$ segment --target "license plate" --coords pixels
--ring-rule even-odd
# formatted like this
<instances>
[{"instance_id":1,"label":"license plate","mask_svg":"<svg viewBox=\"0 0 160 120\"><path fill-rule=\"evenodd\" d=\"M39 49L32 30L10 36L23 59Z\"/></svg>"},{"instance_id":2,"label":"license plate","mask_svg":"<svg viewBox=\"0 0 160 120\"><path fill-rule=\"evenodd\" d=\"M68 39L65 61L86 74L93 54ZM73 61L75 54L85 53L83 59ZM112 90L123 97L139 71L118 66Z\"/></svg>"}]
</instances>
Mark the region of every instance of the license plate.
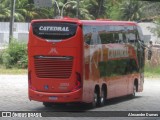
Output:
<instances>
[{"instance_id":1,"label":"license plate","mask_svg":"<svg viewBox=\"0 0 160 120\"><path fill-rule=\"evenodd\" d=\"M49 100L57 100L59 98L56 96L51 96L50 95Z\"/></svg>"}]
</instances>

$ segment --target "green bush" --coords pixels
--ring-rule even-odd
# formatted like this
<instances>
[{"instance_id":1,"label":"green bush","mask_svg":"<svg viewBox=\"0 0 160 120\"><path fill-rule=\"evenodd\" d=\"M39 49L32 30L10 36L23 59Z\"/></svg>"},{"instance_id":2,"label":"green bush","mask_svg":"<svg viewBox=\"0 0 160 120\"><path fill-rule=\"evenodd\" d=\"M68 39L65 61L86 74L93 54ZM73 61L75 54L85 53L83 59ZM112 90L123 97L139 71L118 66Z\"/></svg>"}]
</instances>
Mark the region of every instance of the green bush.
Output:
<instances>
[{"instance_id":1,"label":"green bush","mask_svg":"<svg viewBox=\"0 0 160 120\"><path fill-rule=\"evenodd\" d=\"M14 39L11 40L13 41L9 44L8 48L7 48L3 51L0 59L2 59L2 64L7 68L17 67L18 68L27 68L27 60L28 62L27 55L27 47L25 43L21 43L17 41Z\"/></svg>"},{"instance_id":2,"label":"green bush","mask_svg":"<svg viewBox=\"0 0 160 120\"><path fill-rule=\"evenodd\" d=\"M2 51L0 51L0 64L4 63L2 61Z\"/></svg>"}]
</instances>

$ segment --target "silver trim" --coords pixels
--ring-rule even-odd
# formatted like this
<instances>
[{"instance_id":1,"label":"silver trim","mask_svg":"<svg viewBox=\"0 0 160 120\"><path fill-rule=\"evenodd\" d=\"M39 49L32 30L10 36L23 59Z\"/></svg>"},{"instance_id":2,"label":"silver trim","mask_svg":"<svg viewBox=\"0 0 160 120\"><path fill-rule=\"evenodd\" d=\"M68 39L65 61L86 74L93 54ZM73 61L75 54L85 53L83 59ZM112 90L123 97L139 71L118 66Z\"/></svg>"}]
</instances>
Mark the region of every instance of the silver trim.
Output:
<instances>
[{"instance_id":1,"label":"silver trim","mask_svg":"<svg viewBox=\"0 0 160 120\"><path fill-rule=\"evenodd\" d=\"M51 40L47 39L45 40L48 42L53 42L53 43L57 42L61 42L63 40L59 40L49 39Z\"/></svg>"},{"instance_id":2,"label":"silver trim","mask_svg":"<svg viewBox=\"0 0 160 120\"><path fill-rule=\"evenodd\" d=\"M70 60L74 58L70 56L65 56L67 57L63 56L61 57L55 56L57 57L53 56L55 57L49 56L34 56L34 58L43 59L61 59Z\"/></svg>"}]
</instances>

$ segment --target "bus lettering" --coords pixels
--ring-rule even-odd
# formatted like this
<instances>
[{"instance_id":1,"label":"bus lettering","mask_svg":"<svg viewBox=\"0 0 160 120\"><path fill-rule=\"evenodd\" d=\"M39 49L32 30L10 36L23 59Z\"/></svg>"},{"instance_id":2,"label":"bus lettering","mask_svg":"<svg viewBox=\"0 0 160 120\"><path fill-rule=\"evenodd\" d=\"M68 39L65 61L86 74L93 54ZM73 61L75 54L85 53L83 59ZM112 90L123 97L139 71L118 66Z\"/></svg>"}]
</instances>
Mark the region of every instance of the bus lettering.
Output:
<instances>
[{"instance_id":1,"label":"bus lettering","mask_svg":"<svg viewBox=\"0 0 160 120\"><path fill-rule=\"evenodd\" d=\"M60 27L46 26L40 26L39 29L41 31L57 31L68 32L69 31L69 27Z\"/></svg>"},{"instance_id":2,"label":"bus lettering","mask_svg":"<svg viewBox=\"0 0 160 120\"><path fill-rule=\"evenodd\" d=\"M126 47L127 48L115 49L117 48L111 49L109 49L108 59L109 57L109 59L114 58L124 57L128 57L129 56L128 52L128 48Z\"/></svg>"}]
</instances>

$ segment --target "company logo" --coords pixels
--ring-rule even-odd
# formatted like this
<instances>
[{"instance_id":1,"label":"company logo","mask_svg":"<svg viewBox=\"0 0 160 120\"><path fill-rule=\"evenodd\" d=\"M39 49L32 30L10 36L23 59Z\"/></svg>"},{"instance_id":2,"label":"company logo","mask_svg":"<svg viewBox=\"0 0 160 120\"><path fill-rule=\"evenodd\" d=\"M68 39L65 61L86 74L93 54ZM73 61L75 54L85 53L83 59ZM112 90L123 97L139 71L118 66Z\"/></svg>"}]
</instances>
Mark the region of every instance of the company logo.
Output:
<instances>
[{"instance_id":1,"label":"company logo","mask_svg":"<svg viewBox=\"0 0 160 120\"><path fill-rule=\"evenodd\" d=\"M40 26L39 29L41 31L57 31L68 32L69 31L69 27L64 27L50 26Z\"/></svg>"},{"instance_id":2,"label":"company logo","mask_svg":"<svg viewBox=\"0 0 160 120\"><path fill-rule=\"evenodd\" d=\"M11 112L2 112L2 117L12 117L11 114Z\"/></svg>"},{"instance_id":3,"label":"company logo","mask_svg":"<svg viewBox=\"0 0 160 120\"><path fill-rule=\"evenodd\" d=\"M57 50L55 49L57 48L52 48L49 53L50 54L58 54Z\"/></svg>"}]
</instances>

